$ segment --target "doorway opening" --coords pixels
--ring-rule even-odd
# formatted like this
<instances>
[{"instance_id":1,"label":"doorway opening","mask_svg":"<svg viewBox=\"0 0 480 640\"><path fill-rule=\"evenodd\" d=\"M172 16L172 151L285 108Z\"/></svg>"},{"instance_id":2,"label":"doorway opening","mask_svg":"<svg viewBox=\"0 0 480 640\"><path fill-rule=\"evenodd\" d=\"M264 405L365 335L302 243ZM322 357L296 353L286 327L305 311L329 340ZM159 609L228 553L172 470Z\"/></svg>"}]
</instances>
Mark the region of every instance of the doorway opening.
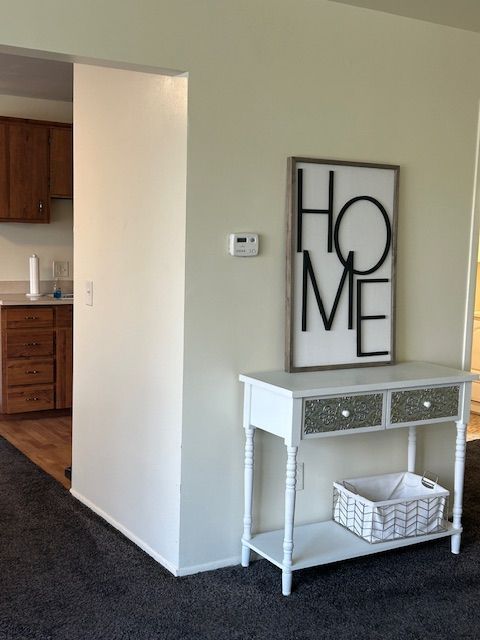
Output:
<instances>
[{"instance_id":1,"label":"doorway opening","mask_svg":"<svg viewBox=\"0 0 480 640\"><path fill-rule=\"evenodd\" d=\"M2 362L3 388L10 393L0 412L0 434L66 487L71 488L64 471L72 464L72 404L74 434L76 407L80 406L80 423L86 427L77 443L80 456L73 465L73 474L99 453L106 458L119 432L107 436L105 432L126 414L119 406L125 400L136 412L139 405L152 413L155 405L145 402L144 395L155 382L158 370L155 353L161 340L157 340L158 326L168 321L174 329L179 323L164 310L158 324L151 324L158 300L157 251L165 243L162 257L170 254L183 268L184 260L180 248L184 238L185 214L177 215L185 200L186 150L186 104L171 92L172 112L162 114L164 131L157 130L155 107L159 91L150 90L144 111L140 93L135 120L121 122L104 146L97 142L106 130L98 123L105 116L109 125L114 124L127 95L136 97L135 75L155 77L182 75L158 69L126 69L120 94L108 106L96 96L90 103L88 86L84 84L80 132L75 132L75 146L81 149L82 178L71 197L51 198L50 223L0 221L0 242L10 246L10 251L0 251L0 300L9 294L18 296L17 307L27 308L25 293L29 293L29 258L33 253L40 257L40 297L34 309L51 310L50 325L37 328L48 343L43 352L40 338L25 339L23 344L35 352L8 353ZM102 86L101 71L114 70L120 75L124 67L92 60L76 63L40 52L5 51L0 46L0 117L24 121L21 126L52 126L62 122L75 127L72 91L74 67L98 71L98 87ZM144 301L145 313L134 320L138 336L118 335L123 322L104 321L115 316L125 300L118 297L111 268L117 253L128 257L124 273L119 273L119 286L129 287L134 263L135 277L150 281L151 297ZM76 357L70 356L70 380L59 377L61 359L70 348L62 343L66 326L58 323L57 305L63 303L75 309L70 339L76 346ZM96 185L96 201L90 208L85 206L86 194L94 192L92 183L81 189L89 164L96 166L94 177L101 176L104 182ZM8 367L22 364L22 374L41 375L40 364L49 370L40 386L11 376ZM182 115L180 143L171 142L158 163L158 149L175 134L165 134L178 113ZM75 387L59 410L57 400L72 381L73 368L82 388L80 405L75 402ZM165 300L170 294L183 306L183 271L179 271L177 287L164 286ZM101 416L103 431L87 432L91 420L81 412L87 406ZM77 192L83 200L80 216L74 219L82 237L79 244L73 235L73 202L77 203ZM145 362L145 382L135 387L132 383L129 395L117 390L131 377L128 368L135 369L134 379L140 383ZM143 148L136 148L134 143L117 156L112 146L130 136L133 143L142 138ZM100 386L92 378L103 369L104 381L109 377L109 386L103 394L95 394ZM120 316L129 332L132 323L132 307L130 303ZM96 220L86 219L101 197L103 210ZM25 327L5 322L6 330L18 337ZM171 185L172 166L181 166L174 194ZM130 162L120 179L114 171L126 157ZM54 262L61 264L68 274L53 278ZM85 277L91 284L95 279L95 298L90 285L90 303L85 296ZM33 391L23 404L10 399ZM61 300L47 297L55 288L62 291ZM94 355L95 363L86 362L86 353ZM75 290L75 297L66 301L65 294ZM118 201L115 209L111 205L118 191ZM23 315L33 318L40 315L36 312ZM121 455L131 453L131 443ZM80 261L75 257L81 243ZM96 132L99 138L85 140ZM118 362L120 350L121 345L123 363ZM151 127L154 135L148 136L147 127ZM117 446L116 459L122 464ZM162 187L166 196L158 195ZM4 344L11 339L6 333ZM86 254L95 245L92 255Z\"/></svg>"},{"instance_id":2,"label":"doorway opening","mask_svg":"<svg viewBox=\"0 0 480 640\"><path fill-rule=\"evenodd\" d=\"M480 230L480 195L479 190L480 182L480 108L479 109L476 142L474 176L470 230L470 244L468 258L468 268L465 311L465 316L462 365L464 369L480 375L480 244L479 240ZM480 439L480 381L474 381L472 385L471 410L471 417L468 428L467 435L468 440Z\"/></svg>"},{"instance_id":3,"label":"doorway opening","mask_svg":"<svg viewBox=\"0 0 480 640\"><path fill-rule=\"evenodd\" d=\"M73 163L72 153L73 63L0 51L0 280L2 361L1 365L0 434L67 489L71 482L65 474L71 464L72 348L72 301L66 299L73 293ZM33 255L37 256L34 274L30 273ZM54 289L62 296L61 300L52 297Z\"/></svg>"}]
</instances>

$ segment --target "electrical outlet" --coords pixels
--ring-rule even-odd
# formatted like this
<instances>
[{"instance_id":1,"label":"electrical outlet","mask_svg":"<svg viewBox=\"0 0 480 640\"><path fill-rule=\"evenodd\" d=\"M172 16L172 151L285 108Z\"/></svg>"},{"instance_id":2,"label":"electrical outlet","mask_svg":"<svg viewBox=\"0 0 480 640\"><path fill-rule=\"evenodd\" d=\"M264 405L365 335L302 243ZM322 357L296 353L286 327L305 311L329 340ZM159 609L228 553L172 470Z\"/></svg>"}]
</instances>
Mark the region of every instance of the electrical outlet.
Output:
<instances>
[{"instance_id":1,"label":"electrical outlet","mask_svg":"<svg viewBox=\"0 0 480 640\"><path fill-rule=\"evenodd\" d=\"M68 277L69 273L69 261L59 261L53 260L53 278L57 278Z\"/></svg>"},{"instance_id":2,"label":"electrical outlet","mask_svg":"<svg viewBox=\"0 0 480 640\"><path fill-rule=\"evenodd\" d=\"M304 489L304 464L303 462L299 462L298 464L297 462L296 484L296 491L300 491Z\"/></svg>"}]
</instances>

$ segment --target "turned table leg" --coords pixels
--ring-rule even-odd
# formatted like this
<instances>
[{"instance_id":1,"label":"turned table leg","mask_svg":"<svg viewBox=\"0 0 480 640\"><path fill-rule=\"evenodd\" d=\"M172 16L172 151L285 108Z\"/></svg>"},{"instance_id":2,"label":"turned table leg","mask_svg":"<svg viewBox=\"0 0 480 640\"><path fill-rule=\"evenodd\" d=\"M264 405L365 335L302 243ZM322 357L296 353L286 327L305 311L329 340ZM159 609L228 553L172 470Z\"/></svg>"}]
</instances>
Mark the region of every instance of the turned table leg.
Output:
<instances>
[{"instance_id":1,"label":"turned table leg","mask_svg":"<svg viewBox=\"0 0 480 640\"><path fill-rule=\"evenodd\" d=\"M254 436L255 428L250 426L245 429L246 436L245 449L244 474L244 518L243 522L244 526L242 541L242 558L241 562L243 567L248 567L250 559L250 549L245 543L245 541L250 541L252 536L252 516L253 494L254 460Z\"/></svg>"},{"instance_id":2,"label":"turned table leg","mask_svg":"<svg viewBox=\"0 0 480 640\"><path fill-rule=\"evenodd\" d=\"M461 529L461 524L463 492L465 464L466 442L466 434L467 424L461 421L456 421L457 431L455 454L454 496L453 511L453 525L455 529ZM461 533L452 536L451 541L451 552L457 555L460 551Z\"/></svg>"},{"instance_id":3,"label":"turned table leg","mask_svg":"<svg viewBox=\"0 0 480 640\"><path fill-rule=\"evenodd\" d=\"M293 539L296 487L296 478L297 464L296 459L298 447L287 446L286 482L285 485L285 520L284 531L282 571L282 595L290 595L292 584L292 573Z\"/></svg>"}]
</instances>

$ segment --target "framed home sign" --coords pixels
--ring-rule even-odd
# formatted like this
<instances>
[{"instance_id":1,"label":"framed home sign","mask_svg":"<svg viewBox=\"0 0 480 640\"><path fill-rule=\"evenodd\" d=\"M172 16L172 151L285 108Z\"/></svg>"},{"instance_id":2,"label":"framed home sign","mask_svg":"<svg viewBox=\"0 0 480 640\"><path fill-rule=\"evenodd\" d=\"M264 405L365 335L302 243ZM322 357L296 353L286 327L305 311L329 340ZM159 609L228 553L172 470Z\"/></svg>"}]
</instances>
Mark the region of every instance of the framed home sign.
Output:
<instances>
[{"instance_id":1,"label":"framed home sign","mask_svg":"<svg viewBox=\"0 0 480 640\"><path fill-rule=\"evenodd\" d=\"M399 167L391 165L360 163L293 157L289 159L286 321L286 370L292 372L356 366L386 365L394 362L395 257Z\"/></svg>"}]
</instances>

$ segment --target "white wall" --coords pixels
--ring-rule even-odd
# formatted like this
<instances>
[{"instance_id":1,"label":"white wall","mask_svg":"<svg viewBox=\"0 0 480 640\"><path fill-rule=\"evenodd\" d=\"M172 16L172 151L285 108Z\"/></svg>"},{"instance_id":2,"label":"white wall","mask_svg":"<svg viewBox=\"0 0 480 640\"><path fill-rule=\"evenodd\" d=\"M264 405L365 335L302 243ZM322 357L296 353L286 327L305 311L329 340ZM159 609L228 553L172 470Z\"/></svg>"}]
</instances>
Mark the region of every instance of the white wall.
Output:
<instances>
[{"instance_id":1,"label":"white wall","mask_svg":"<svg viewBox=\"0 0 480 640\"><path fill-rule=\"evenodd\" d=\"M74 65L75 230L75 286L76 290L74 360L73 493L112 522L173 570L178 566L182 397L185 236L186 115L187 80L90 66ZM94 307L83 305L84 281L93 280Z\"/></svg>"},{"instance_id":2,"label":"white wall","mask_svg":"<svg viewBox=\"0 0 480 640\"><path fill-rule=\"evenodd\" d=\"M189 71L189 102L184 393L180 565L185 570L238 557L242 518L242 471L241 389L237 372L274 369L283 367L286 158L290 155L308 155L345 160L397 163L401 166L397 282L397 342L399 359L425 359L449 365L461 364L477 114L479 94L480 35L321 0L206 0L197 3L178 0L145 0L140 7L129 2L75 3L1 0L0 44ZM123 254L125 213L113 217L125 185L107 175L108 181L85 166L86 175L101 203L102 216L92 215L99 207L86 188L82 246L86 253L79 280L100 278L99 308L78 307L76 415L97 450L85 464L83 483L99 499L109 492L116 496L115 511L131 524L144 506L133 503L133 488L152 486L153 449L136 443L128 466L111 443L124 443L132 425L157 448L151 405L139 401L138 377L154 392L144 368L151 369L151 345L136 350L138 311L153 304L151 296L136 305L135 321L120 290L149 290L151 273L148 260L121 284L112 285L111 258ZM397 431L376 438L360 436L305 444L299 455L305 463L305 491L298 495L299 521L328 516L332 479L405 466L406 435ZM256 506L257 526L262 528L282 523L283 444L267 436L259 438L257 465L262 509ZM428 445L417 466L438 472L442 480L451 486L453 425L424 430L419 438ZM261 233L261 256L248 261L226 256L227 232L252 230ZM106 160L109 152L97 137L84 132L91 153ZM135 370L133 393L122 366L128 356ZM88 472L104 466L101 482L89 482ZM140 336L151 334L151 318L147 315ZM177 467L179 438L170 445ZM119 309L128 319L120 326L114 320ZM127 225L133 245L137 243L133 225ZM127 91L115 108L132 99ZM179 499L175 489L168 499Z\"/></svg>"},{"instance_id":3,"label":"white wall","mask_svg":"<svg viewBox=\"0 0 480 640\"><path fill-rule=\"evenodd\" d=\"M70 274L73 274L73 209L72 200L51 199L51 223L46 225L30 224L0 223L0 281L25 281L29 279L29 256L36 252L39 257L40 263L40 279L45 280L52 280L52 260L70 261ZM14 117L63 122L72 122L72 112L73 106L71 102L36 99L0 94L0 115Z\"/></svg>"},{"instance_id":4,"label":"white wall","mask_svg":"<svg viewBox=\"0 0 480 640\"><path fill-rule=\"evenodd\" d=\"M58 122L71 123L73 116L73 103L69 101L50 100L20 96L0 94L0 115L4 116L51 121Z\"/></svg>"}]
</instances>

